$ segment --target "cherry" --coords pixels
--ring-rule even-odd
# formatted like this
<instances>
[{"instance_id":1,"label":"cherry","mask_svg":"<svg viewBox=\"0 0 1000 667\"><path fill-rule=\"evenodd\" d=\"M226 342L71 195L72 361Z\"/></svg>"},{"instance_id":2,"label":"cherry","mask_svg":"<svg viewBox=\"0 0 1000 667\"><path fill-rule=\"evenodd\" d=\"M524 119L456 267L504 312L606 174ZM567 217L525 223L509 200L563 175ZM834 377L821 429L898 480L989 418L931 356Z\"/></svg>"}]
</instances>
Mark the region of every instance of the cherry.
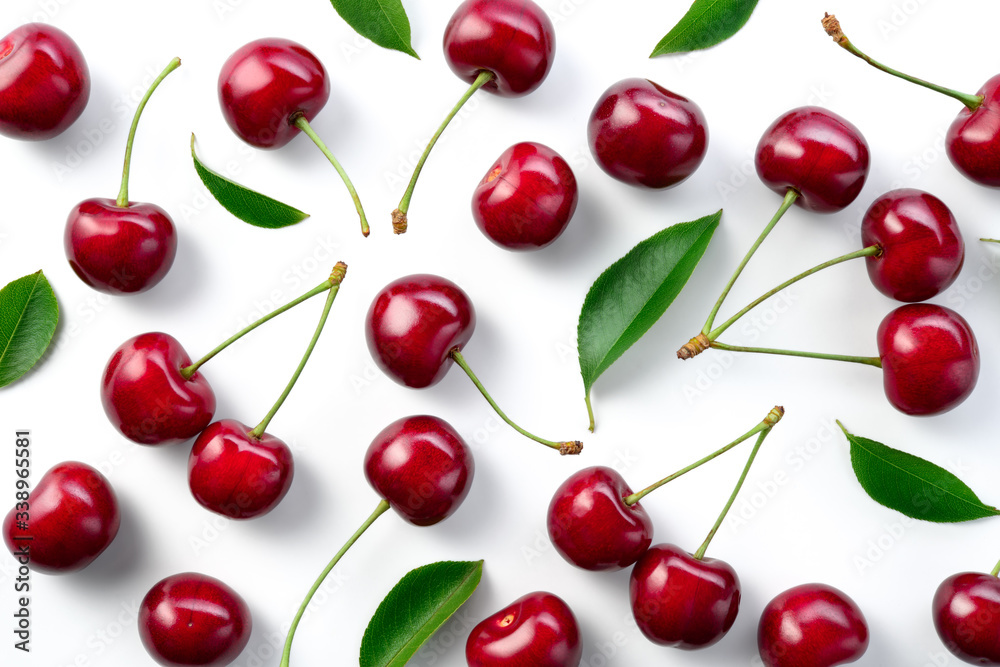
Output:
<instances>
[{"instance_id":1,"label":"cherry","mask_svg":"<svg viewBox=\"0 0 1000 667\"><path fill-rule=\"evenodd\" d=\"M443 40L445 58L453 72L471 85L432 137L418 162L398 207L391 215L395 234L405 233L408 224L407 213L415 186L424 165L433 147L450 122L472 95L481 88L503 97L518 97L528 94L539 87L550 71L555 46L554 28L544 10L531 0L465 0L455 11L446 27Z\"/></svg>"},{"instance_id":2,"label":"cherry","mask_svg":"<svg viewBox=\"0 0 1000 667\"><path fill-rule=\"evenodd\" d=\"M547 516L547 530L555 548L568 562L586 570L619 570L635 563L650 545L653 531L652 521L640 503L626 504L625 498L632 495L632 490L617 471L603 466L595 466L575 472L557 489L549 505Z\"/></svg>"},{"instance_id":3,"label":"cherry","mask_svg":"<svg viewBox=\"0 0 1000 667\"><path fill-rule=\"evenodd\" d=\"M577 182L569 165L558 153L544 145L532 142L521 142L503 152L474 191L472 202L473 217L480 230L497 245L513 250L535 250L549 245L564 231L576 208L578 197Z\"/></svg>"},{"instance_id":4,"label":"cherry","mask_svg":"<svg viewBox=\"0 0 1000 667\"><path fill-rule=\"evenodd\" d=\"M632 185L660 189L672 187L687 179L700 165L706 155L708 136L705 118L697 104L647 79L631 78L620 81L608 88L596 104L588 123L588 139L591 150L597 162L606 173L619 180Z\"/></svg>"},{"instance_id":5,"label":"cherry","mask_svg":"<svg viewBox=\"0 0 1000 667\"><path fill-rule=\"evenodd\" d=\"M250 641L252 618L246 602L233 590L221 581L203 574L189 572L169 576L153 586L141 602L138 617L139 634L144 647L153 659L162 665L175 666L195 665L213 667L221 667L234 661Z\"/></svg>"},{"instance_id":6,"label":"cherry","mask_svg":"<svg viewBox=\"0 0 1000 667\"><path fill-rule=\"evenodd\" d=\"M733 568L722 560L699 559L673 545L661 544L652 547L642 555L633 568L630 579L630 599L634 617L641 632L654 643L687 650L704 648L715 644L730 630L737 616L740 600L740 582Z\"/></svg>"},{"instance_id":7,"label":"cherry","mask_svg":"<svg viewBox=\"0 0 1000 667\"><path fill-rule=\"evenodd\" d=\"M932 613L937 633L947 649L964 662L981 665L1000 665L1000 583L996 574L966 572L950 576L941 583L935 594L932 605Z\"/></svg>"},{"instance_id":8,"label":"cherry","mask_svg":"<svg viewBox=\"0 0 1000 667\"><path fill-rule=\"evenodd\" d=\"M45 140L59 135L77 120L83 112L89 99L90 89L90 77L88 67L78 46L67 34L55 27L40 23L29 23L18 28L0 40L0 134L21 140Z\"/></svg>"},{"instance_id":9,"label":"cherry","mask_svg":"<svg viewBox=\"0 0 1000 667\"><path fill-rule=\"evenodd\" d=\"M116 497L107 479L99 472L87 464L70 461L54 466L43 475L25 502L18 503L5 517L2 530L5 543L12 554L23 564L36 571L54 574L72 572L86 567L102 553L114 539L120 527L120 513Z\"/></svg>"},{"instance_id":10,"label":"cherry","mask_svg":"<svg viewBox=\"0 0 1000 667\"><path fill-rule=\"evenodd\" d=\"M466 659L469 667L516 667L524 665L535 667L578 667L582 658L582 649L576 617L566 603L556 595L540 591L525 595L481 622L472 630L466 644Z\"/></svg>"},{"instance_id":11,"label":"cherry","mask_svg":"<svg viewBox=\"0 0 1000 667\"><path fill-rule=\"evenodd\" d=\"M853 601L838 589L822 584L805 584L790 589L778 595L764 608L758 628L758 648L765 667L831 667L856 661L866 652L869 643L868 628L861 611Z\"/></svg>"},{"instance_id":12,"label":"cherry","mask_svg":"<svg viewBox=\"0 0 1000 667\"><path fill-rule=\"evenodd\" d=\"M234 519L248 519L264 515L273 509L286 494L292 483L294 469L291 451L283 441L266 433L257 438L248 426L236 420L223 420L209 425L197 438L190 455L188 466L189 485L197 502L209 510Z\"/></svg>"},{"instance_id":13,"label":"cherry","mask_svg":"<svg viewBox=\"0 0 1000 667\"><path fill-rule=\"evenodd\" d=\"M782 115L766 130L757 146L755 164L758 175L765 185L783 196L791 188L798 194L795 203L805 209L816 212L829 213L841 210L853 202L860 192L866 180L869 168L869 148L864 138L854 125L833 112L818 107L808 106L791 110Z\"/></svg>"},{"instance_id":14,"label":"cherry","mask_svg":"<svg viewBox=\"0 0 1000 667\"><path fill-rule=\"evenodd\" d=\"M265 38L247 43L230 56L222 67L218 81L218 95L224 118L235 134L248 144L261 149L274 149L286 146L301 130L313 141L336 169L348 190L359 215L363 234L368 237L369 228L359 197L346 173L331 151L313 130L310 123L329 101L330 86L325 69L317 57L302 45L287 39Z\"/></svg>"},{"instance_id":15,"label":"cherry","mask_svg":"<svg viewBox=\"0 0 1000 667\"><path fill-rule=\"evenodd\" d=\"M884 390L889 401L895 408L909 415L933 415L945 412L955 407L967 398L976 385L980 367L979 348L968 322L953 310L933 304L907 304L892 311L882 321L877 332L878 348L883 370Z\"/></svg>"},{"instance_id":16,"label":"cherry","mask_svg":"<svg viewBox=\"0 0 1000 667\"><path fill-rule=\"evenodd\" d=\"M196 372L189 377L182 374L182 369L191 367L190 357L177 340L168 334L154 332L139 335L128 340L116 349L109 360L102 380L101 395L104 410L114 426L128 438L140 444L151 445L174 444L193 438L210 424L216 405L214 393L204 376Z\"/></svg>"},{"instance_id":17,"label":"cherry","mask_svg":"<svg viewBox=\"0 0 1000 667\"><path fill-rule=\"evenodd\" d=\"M884 294L899 301L914 302L923 301L941 292L955 281L964 263L964 243L958 226L950 210L940 199L928 193L913 189L899 189L887 193L876 200L867 211L861 225L863 246L878 245L883 252L865 259L869 276L876 288Z\"/></svg>"},{"instance_id":18,"label":"cherry","mask_svg":"<svg viewBox=\"0 0 1000 667\"><path fill-rule=\"evenodd\" d=\"M374 439L366 452L364 465L366 478L379 495L383 496L397 513L409 522L419 526L430 526L443 520L455 512L468 493L474 473L474 464L471 451L466 443L450 424L436 417L420 415L399 419L382 430Z\"/></svg>"}]
</instances>

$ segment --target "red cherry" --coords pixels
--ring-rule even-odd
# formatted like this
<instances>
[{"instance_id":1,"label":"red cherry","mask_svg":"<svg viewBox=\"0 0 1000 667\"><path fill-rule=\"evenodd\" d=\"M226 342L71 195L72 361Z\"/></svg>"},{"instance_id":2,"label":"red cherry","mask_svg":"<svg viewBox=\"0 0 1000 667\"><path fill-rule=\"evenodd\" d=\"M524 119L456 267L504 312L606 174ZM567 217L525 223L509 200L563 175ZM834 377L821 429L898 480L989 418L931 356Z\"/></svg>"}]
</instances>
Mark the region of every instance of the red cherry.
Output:
<instances>
[{"instance_id":1,"label":"red cherry","mask_svg":"<svg viewBox=\"0 0 1000 667\"><path fill-rule=\"evenodd\" d=\"M987 81L977 94L983 98L983 102L976 111L972 111L967 107L963 107L947 132L945 145L948 156L956 168L964 175L973 181L989 187L1000 187L1000 75L996 75Z\"/></svg>"},{"instance_id":2,"label":"red cherry","mask_svg":"<svg viewBox=\"0 0 1000 667\"><path fill-rule=\"evenodd\" d=\"M587 570L619 570L635 563L650 545L653 529L651 520L639 502L629 507L623 500L633 492L618 472L608 467L598 466L584 469L572 475L557 489L548 508L547 527L549 535L556 549L568 562Z\"/></svg>"},{"instance_id":3,"label":"red cherry","mask_svg":"<svg viewBox=\"0 0 1000 667\"><path fill-rule=\"evenodd\" d=\"M167 577L153 586L143 599L139 609L138 624L140 638L145 648L152 658L162 665L173 666L199 665L205 667L221 667L234 661L247 645L251 634L252 620L248 605L235 591L217 579L198 573L182 573Z\"/></svg>"},{"instance_id":4,"label":"red cherry","mask_svg":"<svg viewBox=\"0 0 1000 667\"><path fill-rule=\"evenodd\" d=\"M500 156L474 191L472 202L473 217L480 230L497 245L513 250L532 250L548 246L564 231L576 208L578 197L577 182L569 165L558 153L544 145L532 142L522 142L510 147Z\"/></svg>"},{"instance_id":5,"label":"red cherry","mask_svg":"<svg viewBox=\"0 0 1000 667\"><path fill-rule=\"evenodd\" d=\"M406 520L418 526L428 526L439 522L454 513L467 495L474 475L474 463L471 449L449 423L436 417L421 415L399 419L385 428L374 438L365 455L365 474L368 481L378 494L387 500L392 508Z\"/></svg>"},{"instance_id":6,"label":"red cherry","mask_svg":"<svg viewBox=\"0 0 1000 667\"><path fill-rule=\"evenodd\" d=\"M101 389L102 402L106 413L113 425L129 439L144 445L176 444L195 437L210 423L216 407L214 392L199 371L188 380L181 375L180 370L191 364L190 357L176 339L164 333L154 332L139 335L126 341L111 356L104 373Z\"/></svg>"},{"instance_id":7,"label":"red cherry","mask_svg":"<svg viewBox=\"0 0 1000 667\"><path fill-rule=\"evenodd\" d=\"M172 264L176 253L177 241L174 224L166 212L156 205L130 202L127 208L119 207L113 199L88 199L78 204L69 214L64 236L64 246L70 265L76 274L90 287L109 294L132 294L146 291L154 286L165 276Z\"/></svg>"},{"instance_id":8,"label":"red cherry","mask_svg":"<svg viewBox=\"0 0 1000 667\"><path fill-rule=\"evenodd\" d=\"M294 468L291 451L283 441L267 433L258 438L251 435L252 428L236 420L223 420L210 424L196 439L189 458L188 467L189 484L193 495L199 504L212 511L234 519L247 519L261 516L269 512L284 498L292 483Z\"/></svg>"},{"instance_id":9,"label":"red cherry","mask_svg":"<svg viewBox=\"0 0 1000 667\"><path fill-rule=\"evenodd\" d=\"M877 289L887 296L901 301L916 302L925 300L941 292L955 281L964 263L964 244L957 222L948 207L938 198L928 193L913 189L899 189L885 194L873 203L864 216L861 227L863 247L878 245L882 250L881 255L865 258L870 279Z\"/></svg>"},{"instance_id":10,"label":"red cherry","mask_svg":"<svg viewBox=\"0 0 1000 667\"><path fill-rule=\"evenodd\" d=\"M310 122L326 104L330 94L329 84L323 64L304 46L286 39L267 38L250 42L236 51L223 65L218 82L219 97L224 117L231 128L242 140L255 147L269 149L282 147L291 141L300 131L294 124L296 117L303 116Z\"/></svg>"},{"instance_id":11,"label":"red cherry","mask_svg":"<svg viewBox=\"0 0 1000 667\"><path fill-rule=\"evenodd\" d=\"M471 84L483 70L490 71L495 76L482 88L505 97L515 97L528 94L540 86L550 70L555 46L554 28L544 10L531 0L466 0L456 9L445 30L443 42L446 61L456 75Z\"/></svg>"},{"instance_id":12,"label":"red cherry","mask_svg":"<svg viewBox=\"0 0 1000 667\"><path fill-rule=\"evenodd\" d=\"M84 57L76 44L67 34L55 27L39 23L29 23L18 28L0 40L0 134L21 140L43 140L52 138L63 132L79 118L87 104L90 92L90 76Z\"/></svg>"},{"instance_id":13,"label":"red cherry","mask_svg":"<svg viewBox=\"0 0 1000 667\"><path fill-rule=\"evenodd\" d=\"M823 213L839 211L854 201L864 185L869 169L869 148L864 138L855 126L833 112L817 107L802 107L789 111L780 117L766 130L757 147L755 162L758 175L765 185L783 196L790 187L800 194L795 203L808 210Z\"/></svg>"},{"instance_id":14,"label":"red cherry","mask_svg":"<svg viewBox=\"0 0 1000 667\"><path fill-rule=\"evenodd\" d=\"M790 589L778 595L764 608L758 628L758 648L765 667L830 667L856 661L866 652L869 643L868 628L863 614L854 602L838 589L822 584L805 584Z\"/></svg>"},{"instance_id":15,"label":"red cherry","mask_svg":"<svg viewBox=\"0 0 1000 667\"><path fill-rule=\"evenodd\" d=\"M688 178L702 162L706 154L708 137L705 118L697 104L646 79L629 78L612 85L600 98L591 115L588 126L588 140L595 159L606 173L628 184L660 189L674 186Z\"/></svg>"},{"instance_id":16,"label":"red cherry","mask_svg":"<svg viewBox=\"0 0 1000 667\"><path fill-rule=\"evenodd\" d=\"M561 598L546 592L534 592L520 598L481 622L472 630L466 644L466 659L469 667L578 667L582 658L582 650L576 618L570 608Z\"/></svg>"},{"instance_id":17,"label":"red cherry","mask_svg":"<svg viewBox=\"0 0 1000 667\"><path fill-rule=\"evenodd\" d=\"M938 588L932 602L932 613L937 633L947 649L964 662L981 665L1000 665L1000 578L987 574L968 572L953 575L944 580Z\"/></svg>"},{"instance_id":18,"label":"red cherry","mask_svg":"<svg viewBox=\"0 0 1000 667\"><path fill-rule=\"evenodd\" d=\"M427 274L415 274L393 281L377 294L371 305L366 318L366 335L368 346L374 360L385 373L401 384L416 388L428 387L440 381L454 362L448 354L454 348L462 348L470 339L475 327L475 311L467 294L451 281L438 276Z\"/></svg>"},{"instance_id":19,"label":"red cherry","mask_svg":"<svg viewBox=\"0 0 1000 667\"><path fill-rule=\"evenodd\" d=\"M892 311L882 320L877 333L879 355L882 363L885 394L893 406L906 414L919 416L940 414L954 408L967 398L976 385L980 367L979 348L968 322L953 310L933 304L907 304Z\"/></svg>"},{"instance_id":20,"label":"red cherry","mask_svg":"<svg viewBox=\"0 0 1000 667\"><path fill-rule=\"evenodd\" d=\"M630 597L633 614L640 630L651 641L661 645L688 650L704 648L717 643L731 628L739 611L740 595L740 582L733 568L723 561L711 559L696 560L692 555L673 545L661 544L652 547L644 553L633 568L630 579Z\"/></svg>"},{"instance_id":21,"label":"red cherry","mask_svg":"<svg viewBox=\"0 0 1000 667\"><path fill-rule=\"evenodd\" d=\"M100 472L86 464L72 461L56 465L44 474L28 497L27 509L15 506L6 516L2 528L5 543L21 564L25 564L35 571L54 574L72 572L86 567L108 547L117 534L120 524L120 513L116 497L108 481ZM27 525L27 530L17 526L22 519ZM27 558L22 557L25 548L28 553Z\"/></svg>"}]
</instances>

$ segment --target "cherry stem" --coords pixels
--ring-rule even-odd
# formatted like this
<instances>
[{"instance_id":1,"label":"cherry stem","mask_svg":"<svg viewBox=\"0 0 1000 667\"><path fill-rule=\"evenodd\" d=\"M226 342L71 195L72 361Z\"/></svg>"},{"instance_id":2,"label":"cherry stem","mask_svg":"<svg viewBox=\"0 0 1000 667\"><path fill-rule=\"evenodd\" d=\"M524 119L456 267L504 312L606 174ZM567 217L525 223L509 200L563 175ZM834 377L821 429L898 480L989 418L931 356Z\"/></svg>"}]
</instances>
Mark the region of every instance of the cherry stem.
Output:
<instances>
[{"instance_id":1,"label":"cherry stem","mask_svg":"<svg viewBox=\"0 0 1000 667\"><path fill-rule=\"evenodd\" d=\"M262 437L269 424L287 398L305 367L316 345L324 328L343 279L346 275L347 265L342 262L338 262L333 269L329 280L331 284L322 314L313 336L295 372L279 398L265 417L247 436L258 439Z\"/></svg>"},{"instance_id":2,"label":"cherry stem","mask_svg":"<svg viewBox=\"0 0 1000 667\"><path fill-rule=\"evenodd\" d=\"M389 502L382 498L375 510L365 521L361 526L347 541L321 573L307 594L299 608L288 631L279 667L288 667L292 643L298 625L311 600L329 574L345 554L369 527L384 513L390 508Z\"/></svg>"},{"instance_id":3,"label":"cherry stem","mask_svg":"<svg viewBox=\"0 0 1000 667\"><path fill-rule=\"evenodd\" d=\"M863 257L878 256L882 254L882 248L877 244L846 254L813 267L801 273L763 294L721 325L705 334L710 341L715 339L751 310L784 289L801 280L822 270L850 260Z\"/></svg>"},{"instance_id":4,"label":"cherry stem","mask_svg":"<svg viewBox=\"0 0 1000 667\"><path fill-rule=\"evenodd\" d=\"M417 163L411 178L397 209L392 214L394 233L399 234L405 233L407 229L407 213L416 183L424 165L431 151L444 131L453 119L474 93L493 79L494 75L491 71L482 70L473 83L444 120L430 140L426 148Z\"/></svg>"},{"instance_id":5,"label":"cherry stem","mask_svg":"<svg viewBox=\"0 0 1000 667\"><path fill-rule=\"evenodd\" d=\"M468 365L459 348L455 347L449 352L451 358L462 368L497 414L505 422L521 434L543 445L559 451L561 455L578 454L582 451L583 445L580 441L571 441L555 442L538 437L520 427L503 412Z\"/></svg>"},{"instance_id":6,"label":"cherry stem","mask_svg":"<svg viewBox=\"0 0 1000 667\"><path fill-rule=\"evenodd\" d=\"M203 365L232 344L261 325L307 300L330 289L333 285L329 277L327 280L301 296L269 313L249 325L232 336L196 362L180 369L181 376L186 380L190 380L199 369Z\"/></svg>"},{"instance_id":7,"label":"cherry stem","mask_svg":"<svg viewBox=\"0 0 1000 667\"><path fill-rule=\"evenodd\" d=\"M980 238L980 241L984 242L995 243L1000 243L1000 239L984 238Z\"/></svg>"},{"instance_id":8,"label":"cherry stem","mask_svg":"<svg viewBox=\"0 0 1000 667\"><path fill-rule=\"evenodd\" d=\"M836 43L850 53L860 58L872 66L884 72L915 84L946 95L960 101L971 111L976 111L984 101L983 96L966 94L928 82L924 80L903 73L877 62L853 45L843 32L839 23L835 16L830 14L826 14L822 20L823 27Z\"/></svg>"},{"instance_id":9,"label":"cherry stem","mask_svg":"<svg viewBox=\"0 0 1000 667\"><path fill-rule=\"evenodd\" d=\"M780 419L784 409L776 407L759 423L752 429L735 440L696 462L641 490L623 499L626 505L632 506L639 502L651 492L718 457L734 448L743 442L757 434L770 429ZM778 410L780 414L775 415Z\"/></svg>"},{"instance_id":10,"label":"cherry stem","mask_svg":"<svg viewBox=\"0 0 1000 667\"><path fill-rule=\"evenodd\" d=\"M589 425L588 429L591 433L595 432L595 417L592 405L591 397L588 391L585 396L585 401L588 413L589 421Z\"/></svg>"},{"instance_id":11,"label":"cherry stem","mask_svg":"<svg viewBox=\"0 0 1000 667\"><path fill-rule=\"evenodd\" d=\"M703 334L707 335L711 330L719 310L743 270L757 250L787 210L792 206L799 196L798 190L789 188L778 210L752 246L734 272L712 309L702 330Z\"/></svg>"},{"instance_id":12,"label":"cherry stem","mask_svg":"<svg viewBox=\"0 0 1000 667\"><path fill-rule=\"evenodd\" d=\"M1000 562L998 562L991 572L991 576L997 577L1000 573Z\"/></svg>"},{"instance_id":13,"label":"cherry stem","mask_svg":"<svg viewBox=\"0 0 1000 667\"><path fill-rule=\"evenodd\" d=\"M358 194L352 182L343 168L332 152L315 132L304 115L298 115L293 123L297 127L311 139L327 158L336 170L346 186L360 218L361 230L364 237L369 236L370 228Z\"/></svg>"},{"instance_id":14,"label":"cherry stem","mask_svg":"<svg viewBox=\"0 0 1000 667\"><path fill-rule=\"evenodd\" d=\"M136 110L128 136L121 185L116 204L119 208L127 208L129 204L129 196L128 189L132 151L135 135L140 117L149 99L158 86L169 74L180 66L182 61L178 58L174 58L153 82L140 102Z\"/></svg>"},{"instance_id":15,"label":"cherry stem","mask_svg":"<svg viewBox=\"0 0 1000 667\"><path fill-rule=\"evenodd\" d=\"M693 555L695 560L701 560L711 542L720 528L742 487L759 450L763 442L773 427L784 415L784 407L776 406L763 421L769 425L761 431L738 481L727 503L703 543Z\"/></svg>"},{"instance_id":16,"label":"cherry stem","mask_svg":"<svg viewBox=\"0 0 1000 667\"><path fill-rule=\"evenodd\" d=\"M728 351L758 353L800 357L857 363L882 368L881 357L871 357L807 352L779 349L737 346L725 344L717 341L711 341L709 347Z\"/></svg>"}]
</instances>

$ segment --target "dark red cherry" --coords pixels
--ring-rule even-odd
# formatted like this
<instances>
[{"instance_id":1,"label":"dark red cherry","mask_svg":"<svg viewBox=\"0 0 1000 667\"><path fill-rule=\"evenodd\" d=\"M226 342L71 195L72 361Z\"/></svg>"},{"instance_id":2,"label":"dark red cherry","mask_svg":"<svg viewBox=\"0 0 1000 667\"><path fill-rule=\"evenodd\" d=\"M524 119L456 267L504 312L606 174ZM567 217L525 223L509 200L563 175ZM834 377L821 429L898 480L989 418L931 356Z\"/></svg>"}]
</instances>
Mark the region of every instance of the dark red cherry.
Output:
<instances>
[{"instance_id":1,"label":"dark red cherry","mask_svg":"<svg viewBox=\"0 0 1000 667\"><path fill-rule=\"evenodd\" d=\"M252 618L247 604L236 592L221 581L203 574L189 572L170 576L155 584L141 602L138 618L139 636L148 654L161 665L182 666L222 667L234 661L247 645L251 634Z\"/></svg>"},{"instance_id":2,"label":"dark red cherry","mask_svg":"<svg viewBox=\"0 0 1000 667\"><path fill-rule=\"evenodd\" d=\"M938 588L933 600L932 609L934 624L940 639L948 650L964 662L979 665L1000 665L1000 579L990 574L967 572L953 575L944 580Z\"/></svg>"},{"instance_id":3,"label":"dark red cherry","mask_svg":"<svg viewBox=\"0 0 1000 667\"><path fill-rule=\"evenodd\" d=\"M703 161L707 150L708 134L705 118L697 104L646 79L629 78L612 85L600 98L591 115L588 126L589 145L597 162L606 173L619 180L632 185L661 189L676 185L689 177Z\"/></svg>"},{"instance_id":4,"label":"dark red cherry","mask_svg":"<svg viewBox=\"0 0 1000 667\"><path fill-rule=\"evenodd\" d=\"M790 111L778 118L764 133L757 147L755 161L758 176L769 188L784 196L790 187L800 194L795 203L808 210L823 213L839 211L852 203L861 191L869 172L869 148L859 130L852 124L833 112L817 107L801 107Z\"/></svg>"},{"instance_id":5,"label":"dark red cherry","mask_svg":"<svg viewBox=\"0 0 1000 667\"><path fill-rule=\"evenodd\" d=\"M291 485L294 471L293 458L289 447L281 440L267 433L258 438L251 435L252 428L236 420L223 420L210 424L196 439L189 458L188 467L189 486L196 501L209 510L234 519L248 519L264 515L273 509L285 496Z\"/></svg>"},{"instance_id":6,"label":"dark red cherry","mask_svg":"<svg viewBox=\"0 0 1000 667\"><path fill-rule=\"evenodd\" d=\"M549 535L556 549L568 562L587 570L617 570L634 564L651 544L653 523L639 502L629 507L623 500L633 492L618 472L608 467L597 466L584 469L572 475L557 489L548 508L547 527Z\"/></svg>"},{"instance_id":7,"label":"dark red cherry","mask_svg":"<svg viewBox=\"0 0 1000 667\"><path fill-rule=\"evenodd\" d=\"M177 239L173 222L163 209L153 204L130 202L128 207L119 207L113 199L88 199L78 204L69 214L64 235L64 246L71 268L86 284L99 291L111 294L132 294L146 291L154 286L165 276L172 264L176 253Z\"/></svg>"},{"instance_id":8,"label":"dark red cherry","mask_svg":"<svg viewBox=\"0 0 1000 667\"><path fill-rule=\"evenodd\" d=\"M428 387L440 381L454 362L448 353L454 348L462 348L471 337L475 327L475 311L467 294L451 281L432 274L415 274L398 279L390 283L377 294L371 305L366 318L366 336L369 350L378 366L388 375L401 384L416 388Z\"/></svg>"},{"instance_id":9,"label":"dark red cherry","mask_svg":"<svg viewBox=\"0 0 1000 667\"><path fill-rule=\"evenodd\" d=\"M467 495L474 475L474 463L471 450L454 428L442 419L425 415L419 415L399 419L385 428L374 438L365 455L365 474L368 481L378 494L387 500L392 508L406 520L418 526L428 526L439 522L454 513Z\"/></svg>"},{"instance_id":10,"label":"dark red cherry","mask_svg":"<svg viewBox=\"0 0 1000 667\"><path fill-rule=\"evenodd\" d=\"M740 582L733 568L723 561L711 559L698 560L680 548L669 544L660 544L652 547L642 555L632 570L630 581L630 597L633 614L640 630L651 641L661 645L688 650L704 648L715 644L731 629L739 610L740 596Z\"/></svg>"},{"instance_id":11,"label":"dark red cherry","mask_svg":"<svg viewBox=\"0 0 1000 667\"><path fill-rule=\"evenodd\" d=\"M329 100L330 88L324 67L316 57L302 45L286 39L267 38L250 42L236 51L223 65L218 82L218 94L224 117L231 128L242 140L255 147L269 149L282 147L291 141L300 131L293 123L300 115L311 121Z\"/></svg>"},{"instance_id":12,"label":"dark red cherry","mask_svg":"<svg viewBox=\"0 0 1000 667\"><path fill-rule=\"evenodd\" d=\"M493 165L474 191L472 202L473 217L480 230L497 245L513 250L532 250L548 246L564 231L576 208L578 197L577 181L569 165L558 153L544 145L532 142L521 142L507 149Z\"/></svg>"},{"instance_id":13,"label":"dark red cherry","mask_svg":"<svg viewBox=\"0 0 1000 667\"><path fill-rule=\"evenodd\" d=\"M977 93L983 100L981 106L974 112L964 106L947 131L945 144L947 153L954 166L964 175L973 181L989 187L1000 187L1000 75L996 75L988 80Z\"/></svg>"},{"instance_id":14,"label":"dark red cherry","mask_svg":"<svg viewBox=\"0 0 1000 667\"><path fill-rule=\"evenodd\" d=\"M483 88L500 96L513 97L525 95L539 87L551 68L555 45L554 27L544 10L531 0L466 0L456 9L445 30L443 42L445 58L452 71L461 78L471 84L483 70L490 71L495 76Z\"/></svg>"},{"instance_id":15,"label":"dark red cherry","mask_svg":"<svg viewBox=\"0 0 1000 667\"><path fill-rule=\"evenodd\" d=\"M582 649L576 617L566 603L556 595L545 592L534 592L520 598L481 622L472 630L466 644L466 658L468 667L579 667L582 657Z\"/></svg>"},{"instance_id":16,"label":"dark red cherry","mask_svg":"<svg viewBox=\"0 0 1000 667\"><path fill-rule=\"evenodd\" d=\"M907 304L892 311L882 320L877 333L878 347L883 369L884 391L891 404L903 413L920 416L940 414L954 408L967 398L976 385L980 367L980 357L977 341L967 321L953 310L933 304Z\"/></svg>"},{"instance_id":17,"label":"dark red cherry","mask_svg":"<svg viewBox=\"0 0 1000 667\"><path fill-rule=\"evenodd\" d=\"M0 40L0 135L23 140L43 140L52 138L66 130L82 113L88 101L90 92L90 74L84 58L76 43L65 33L54 26L38 23L29 23L18 28Z\"/></svg>"},{"instance_id":18,"label":"dark red cherry","mask_svg":"<svg viewBox=\"0 0 1000 667\"><path fill-rule=\"evenodd\" d=\"M111 356L104 373L101 388L101 398L106 413L112 424L128 438L140 444L150 445L175 444L197 436L211 421L216 405L214 393L206 379L198 371L188 380L180 374L181 369L191 364L190 357L176 339L165 333L154 332L139 335L126 341Z\"/></svg>"},{"instance_id":19,"label":"dark red cherry","mask_svg":"<svg viewBox=\"0 0 1000 667\"><path fill-rule=\"evenodd\" d=\"M772 600L763 611L758 628L758 648L765 667L831 667L856 661L866 652L869 641L868 627L862 612L852 600L836 588L822 584L804 584L785 591Z\"/></svg>"},{"instance_id":20,"label":"dark red cherry","mask_svg":"<svg viewBox=\"0 0 1000 667\"><path fill-rule=\"evenodd\" d=\"M883 250L880 255L865 258L869 276L876 288L884 294L899 301L914 302L924 301L941 292L955 281L964 263L964 244L960 230L950 210L940 199L928 193L913 189L902 189L889 192L877 199L866 212L861 227L863 248L876 244Z\"/></svg>"},{"instance_id":21,"label":"dark red cherry","mask_svg":"<svg viewBox=\"0 0 1000 667\"><path fill-rule=\"evenodd\" d=\"M72 572L86 567L108 547L117 534L120 524L120 512L116 497L107 479L99 472L87 464L69 461L55 466L44 474L30 493L26 502L22 501L7 514L3 524L3 537L8 548L18 561L36 571L53 574Z\"/></svg>"}]
</instances>

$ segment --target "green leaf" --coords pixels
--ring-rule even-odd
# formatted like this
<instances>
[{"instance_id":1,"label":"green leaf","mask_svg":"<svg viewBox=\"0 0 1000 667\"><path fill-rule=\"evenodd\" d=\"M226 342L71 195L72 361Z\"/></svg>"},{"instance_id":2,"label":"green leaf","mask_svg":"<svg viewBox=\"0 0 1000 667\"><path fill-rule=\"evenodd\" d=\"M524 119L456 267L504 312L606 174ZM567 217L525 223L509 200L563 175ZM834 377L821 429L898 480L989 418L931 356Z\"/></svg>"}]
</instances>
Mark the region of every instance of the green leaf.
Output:
<instances>
[{"instance_id":1,"label":"green leaf","mask_svg":"<svg viewBox=\"0 0 1000 667\"><path fill-rule=\"evenodd\" d=\"M656 46L649 57L654 57L666 54L686 52L708 48L728 39L741 29L749 19L757 4L757 0L695 0L689 10Z\"/></svg>"},{"instance_id":2,"label":"green leaf","mask_svg":"<svg viewBox=\"0 0 1000 667\"><path fill-rule=\"evenodd\" d=\"M411 32L409 20L400 0L331 0L333 6L338 13L356 32L382 47L399 51L420 59L411 46Z\"/></svg>"},{"instance_id":3,"label":"green leaf","mask_svg":"<svg viewBox=\"0 0 1000 667\"><path fill-rule=\"evenodd\" d=\"M20 378L36 364L48 347L55 332L59 316L59 309L55 294L41 270L7 284L0 292L0 387L4 387Z\"/></svg>"},{"instance_id":4,"label":"green leaf","mask_svg":"<svg viewBox=\"0 0 1000 667\"><path fill-rule=\"evenodd\" d=\"M216 200L227 210L241 220L255 226L272 229L285 227L299 223L310 215L267 196L256 192L232 181L205 166L199 159L195 151L195 134L191 136L191 152L195 168L203 183Z\"/></svg>"},{"instance_id":5,"label":"green leaf","mask_svg":"<svg viewBox=\"0 0 1000 667\"><path fill-rule=\"evenodd\" d=\"M407 662L432 635L472 594L481 580L483 564L483 560L472 562L438 562L415 569L405 575L380 604L364 633L360 654L360 667L403 667Z\"/></svg>"},{"instance_id":6,"label":"green leaf","mask_svg":"<svg viewBox=\"0 0 1000 667\"><path fill-rule=\"evenodd\" d=\"M652 327L682 290L702 257L721 219L722 209L714 214L691 222L678 224L661 231L639 244L607 269L592 285L583 305L578 324L578 343L580 364L588 407L590 411L590 393L595 380ZM591 412L591 430L593 430L593 417Z\"/></svg>"},{"instance_id":7,"label":"green leaf","mask_svg":"<svg viewBox=\"0 0 1000 667\"><path fill-rule=\"evenodd\" d=\"M850 444L852 466L860 484L873 500L912 518L935 522L963 522L1000 514L1000 510L984 504L966 484L946 470L922 458L892 448L880 443L851 434L838 422Z\"/></svg>"}]
</instances>

